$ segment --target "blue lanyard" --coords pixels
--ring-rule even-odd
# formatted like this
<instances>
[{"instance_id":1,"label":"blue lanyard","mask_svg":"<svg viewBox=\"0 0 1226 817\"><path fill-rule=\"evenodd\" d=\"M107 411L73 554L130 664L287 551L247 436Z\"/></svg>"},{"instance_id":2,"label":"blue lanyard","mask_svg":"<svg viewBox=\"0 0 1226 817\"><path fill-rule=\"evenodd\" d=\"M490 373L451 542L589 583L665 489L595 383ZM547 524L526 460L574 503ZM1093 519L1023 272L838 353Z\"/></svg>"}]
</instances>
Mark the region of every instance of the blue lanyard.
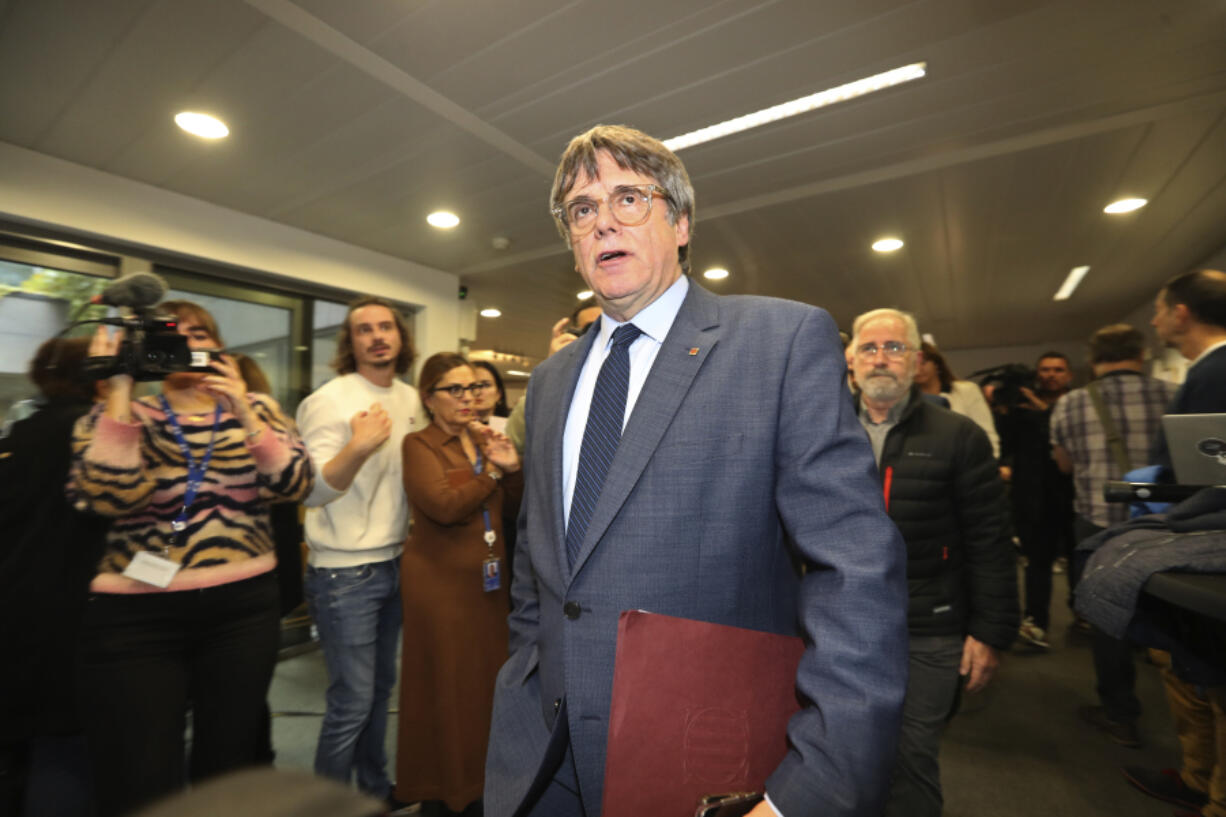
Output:
<instances>
[{"instance_id":1,"label":"blue lanyard","mask_svg":"<svg viewBox=\"0 0 1226 817\"><path fill-rule=\"evenodd\" d=\"M176 441L187 464L188 474L182 509L172 522L172 528L177 534L185 530L188 510L193 503L201 486L214 449L221 412L220 403L215 408L212 430L208 446L204 455L199 463L194 460L176 415L164 395L159 395L159 400L165 412Z\"/></svg>"},{"instance_id":2,"label":"blue lanyard","mask_svg":"<svg viewBox=\"0 0 1226 817\"><path fill-rule=\"evenodd\" d=\"M484 539L488 546L492 555L493 549L493 545L497 535L492 531L491 519L488 504L483 501L481 506L483 515L485 530ZM476 451L476 461L473 466L474 475L479 475L482 470L482 460L480 449L474 444Z\"/></svg>"}]
</instances>

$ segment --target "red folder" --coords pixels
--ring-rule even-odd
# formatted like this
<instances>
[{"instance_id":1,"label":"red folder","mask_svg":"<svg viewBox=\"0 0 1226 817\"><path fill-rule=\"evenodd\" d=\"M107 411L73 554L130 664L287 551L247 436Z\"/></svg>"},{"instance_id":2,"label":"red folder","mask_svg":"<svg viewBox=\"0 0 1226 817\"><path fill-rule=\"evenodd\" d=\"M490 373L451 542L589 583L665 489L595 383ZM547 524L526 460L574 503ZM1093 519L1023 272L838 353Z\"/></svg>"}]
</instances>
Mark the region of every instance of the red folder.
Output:
<instances>
[{"instance_id":1,"label":"red folder","mask_svg":"<svg viewBox=\"0 0 1226 817\"><path fill-rule=\"evenodd\" d=\"M786 723L799 708L795 692L795 677L804 643L798 638L638 611L627 611L620 614L602 807L603 817L692 817L702 796L737 791L760 791L787 751Z\"/></svg>"}]
</instances>

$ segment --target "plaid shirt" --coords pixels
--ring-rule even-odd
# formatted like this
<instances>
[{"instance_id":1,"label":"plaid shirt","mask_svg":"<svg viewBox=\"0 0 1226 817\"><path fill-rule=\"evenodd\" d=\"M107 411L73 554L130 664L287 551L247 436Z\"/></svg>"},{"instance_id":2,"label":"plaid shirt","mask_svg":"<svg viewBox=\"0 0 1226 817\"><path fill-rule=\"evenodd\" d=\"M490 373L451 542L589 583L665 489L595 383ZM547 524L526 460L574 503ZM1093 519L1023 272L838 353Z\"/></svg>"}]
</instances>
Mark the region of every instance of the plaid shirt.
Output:
<instances>
[{"instance_id":1,"label":"plaid shirt","mask_svg":"<svg viewBox=\"0 0 1226 817\"><path fill-rule=\"evenodd\" d=\"M1051 444L1063 447L1072 459L1075 490L1075 509L1078 514L1097 525L1107 527L1127 520L1127 503L1107 503L1102 496L1105 481L1121 479L1123 475L1112 457L1106 434L1088 392L1083 388L1068 393L1057 402L1051 417ZM1159 433L1161 417L1172 400L1177 387L1173 384L1128 371L1110 372L1097 381L1105 408L1115 423L1133 469L1148 464L1148 451L1155 436Z\"/></svg>"}]
</instances>

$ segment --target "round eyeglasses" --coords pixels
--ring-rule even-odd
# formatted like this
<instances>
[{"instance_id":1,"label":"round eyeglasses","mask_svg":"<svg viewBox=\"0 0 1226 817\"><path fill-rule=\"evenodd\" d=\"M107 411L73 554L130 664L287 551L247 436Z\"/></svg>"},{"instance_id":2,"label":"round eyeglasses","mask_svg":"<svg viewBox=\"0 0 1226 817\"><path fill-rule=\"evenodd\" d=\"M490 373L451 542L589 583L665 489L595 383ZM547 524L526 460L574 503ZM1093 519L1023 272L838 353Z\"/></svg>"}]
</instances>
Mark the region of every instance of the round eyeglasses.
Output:
<instances>
[{"instance_id":1,"label":"round eyeglasses","mask_svg":"<svg viewBox=\"0 0 1226 817\"><path fill-rule=\"evenodd\" d=\"M876 343L866 343L856 348L855 352L858 357L864 360L874 359L880 350L888 360L897 361L903 359L911 349L908 345L894 341L887 341L879 347Z\"/></svg>"},{"instance_id":2,"label":"round eyeglasses","mask_svg":"<svg viewBox=\"0 0 1226 817\"><path fill-rule=\"evenodd\" d=\"M606 198L604 203L615 220L623 226L632 227L642 224L650 217L653 199L657 197L668 199L667 194L655 184L618 186ZM594 229L601 202L587 197L578 197L551 209L552 214L565 225L572 239L584 237Z\"/></svg>"}]
</instances>

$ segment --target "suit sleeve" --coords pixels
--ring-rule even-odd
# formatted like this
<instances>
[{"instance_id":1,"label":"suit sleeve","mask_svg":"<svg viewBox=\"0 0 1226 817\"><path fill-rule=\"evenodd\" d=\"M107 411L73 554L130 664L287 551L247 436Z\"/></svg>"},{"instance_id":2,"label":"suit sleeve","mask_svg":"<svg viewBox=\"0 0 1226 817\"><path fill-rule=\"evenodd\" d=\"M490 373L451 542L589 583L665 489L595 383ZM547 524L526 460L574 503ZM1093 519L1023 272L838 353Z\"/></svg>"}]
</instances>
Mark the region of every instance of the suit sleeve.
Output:
<instances>
[{"instance_id":1,"label":"suit sleeve","mask_svg":"<svg viewBox=\"0 0 1226 817\"><path fill-rule=\"evenodd\" d=\"M785 817L878 815L890 780L907 676L905 549L898 532L885 513L880 482L870 446L844 384L845 362L832 319L822 311L808 311L792 338L778 402L778 430L776 446L776 506L786 532L809 566L801 584L799 615L806 646L797 674L797 691L807 705L788 722L789 752L766 783L772 803Z\"/></svg>"},{"instance_id":2,"label":"suit sleeve","mask_svg":"<svg viewBox=\"0 0 1226 817\"><path fill-rule=\"evenodd\" d=\"M525 514L521 512L518 516L516 545L514 554L512 583L510 588L512 609L508 619L509 629L509 653L512 657L523 647L531 648L535 644L539 625L539 602L534 569L531 559L531 549L528 545L528 528ZM531 380L525 396L515 408L520 411L522 432L521 458L528 449L530 434L526 421L534 393L533 384ZM521 467L520 474L527 474L527 468Z\"/></svg>"},{"instance_id":3,"label":"suit sleeve","mask_svg":"<svg viewBox=\"0 0 1226 817\"><path fill-rule=\"evenodd\" d=\"M967 633L979 641L1001 650L1008 649L1020 624L1015 561L1010 540L1004 489L987 438L977 426L966 424L961 428L954 486L961 538L965 551L970 609Z\"/></svg>"}]
</instances>

